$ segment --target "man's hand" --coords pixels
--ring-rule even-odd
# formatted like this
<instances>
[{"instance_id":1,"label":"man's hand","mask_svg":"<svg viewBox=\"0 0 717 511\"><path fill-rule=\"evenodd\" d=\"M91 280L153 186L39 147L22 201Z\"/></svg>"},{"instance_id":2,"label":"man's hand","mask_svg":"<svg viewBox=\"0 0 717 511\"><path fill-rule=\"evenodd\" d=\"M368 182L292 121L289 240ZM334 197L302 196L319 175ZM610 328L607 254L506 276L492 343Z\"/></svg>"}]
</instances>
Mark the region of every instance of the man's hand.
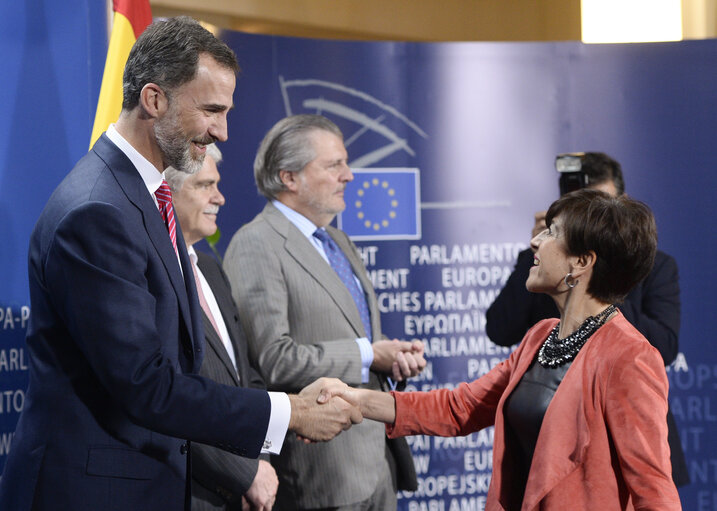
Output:
<instances>
[{"instance_id":1,"label":"man's hand","mask_svg":"<svg viewBox=\"0 0 717 511\"><path fill-rule=\"evenodd\" d=\"M332 399L339 397L355 405L359 406L362 414L365 418L389 424L395 423L396 417L396 410L395 399L392 393L377 391L366 389L349 387L345 385L336 385L331 382L323 386L318 397L318 402L324 403Z\"/></svg>"},{"instance_id":2,"label":"man's hand","mask_svg":"<svg viewBox=\"0 0 717 511\"><path fill-rule=\"evenodd\" d=\"M331 378L322 378L322 383L317 396L317 402L321 404L329 402L332 398L339 397L351 404L360 408L360 390L349 386L337 379Z\"/></svg>"},{"instance_id":3,"label":"man's hand","mask_svg":"<svg viewBox=\"0 0 717 511\"><path fill-rule=\"evenodd\" d=\"M259 460L258 470L250 487L245 494L245 498L251 511L270 511L274 503L276 497L278 486L278 479L275 471L269 462L263 460Z\"/></svg>"},{"instance_id":4,"label":"man's hand","mask_svg":"<svg viewBox=\"0 0 717 511\"><path fill-rule=\"evenodd\" d=\"M319 404L317 400L321 389L328 386L335 388L342 386L348 387L339 380L326 378L321 378L306 387L297 395L289 395L291 406L291 413L289 428L305 440L314 441L329 441L342 431L350 428L352 424L360 423L363 419L358 407L349 403L340 397L332 397L323 404Z\"/></svg>"},{"instance_id":5,"label":"man's hand","mask_svg":"<svg viewBox=\"0 0 717 511\"><path fill-rule=\"evenodd\" d=\"M546 215L548 211L542 211L535 213L534 218L535 223L534 224L531 235L531 239L533 238L545 230L547 227L545 220Z\"/></svg>"},{"instance_id":6,"label":"man's hand","mask_svg":"<svg viewBox=\"0 0 717 511\"><path fill-rule=\"evenodd\" d=\"M391 374L395 381L399 381L416 376L426 367L423 345L420 341L409 342L394 340L391 341L385 340L376 341L371 345L374 353L374 359L370 369L384 373Z\"/></svg>"},{"instance_id":7,"label":"man's hand","mask_svg":"<svg viewBox=\"0 0 717 511\"><path fill-rule=\"evenodd\" d=\"M427 363L424 357L424 346L422 342L416 340L411 343L411 351L405 352L402 351L397 353L396 358L392 366L393 377L394 381L401 381L416 376L426 367Z\"/></svg>"}]
</instances>

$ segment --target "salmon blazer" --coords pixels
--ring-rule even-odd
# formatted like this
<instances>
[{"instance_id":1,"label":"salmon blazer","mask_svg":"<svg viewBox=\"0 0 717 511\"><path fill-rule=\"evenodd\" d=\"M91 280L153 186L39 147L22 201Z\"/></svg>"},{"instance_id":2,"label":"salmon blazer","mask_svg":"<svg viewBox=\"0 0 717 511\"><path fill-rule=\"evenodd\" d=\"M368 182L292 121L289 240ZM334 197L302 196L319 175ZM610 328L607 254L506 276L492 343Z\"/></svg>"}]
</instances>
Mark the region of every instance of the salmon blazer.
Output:
<instances>
[{"instance_id":1,"label":"salmon blazer","mask_svg":"<svg viewBox=\"0 0 717 511\"><path fill-rule=\"evenodd\" d=\"M509 502L515 493L504 419L504 404L527 370L557 319L544 320L533 327L510 357L481 378L452 390L443 389L426 393L396 393L396 423L387 427L390 436L421 434L448 436L465 435L491 425L495 426L492 480L489 489L486 510L520 509L524 511L549 510L681 510L678 493L672 481L666 422L668 382L659 352L619 313L592 336L578 354L558 388L545 414L537 442L522 506Z\"/></svg>"}]
</instances>

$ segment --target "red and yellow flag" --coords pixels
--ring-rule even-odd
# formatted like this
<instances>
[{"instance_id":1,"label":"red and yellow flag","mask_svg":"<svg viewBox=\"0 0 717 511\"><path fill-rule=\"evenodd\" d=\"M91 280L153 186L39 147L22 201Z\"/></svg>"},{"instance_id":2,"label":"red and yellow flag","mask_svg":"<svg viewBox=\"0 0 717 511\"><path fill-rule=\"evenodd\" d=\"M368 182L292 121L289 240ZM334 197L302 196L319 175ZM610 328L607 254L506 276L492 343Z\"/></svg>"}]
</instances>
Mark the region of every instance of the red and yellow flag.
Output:
<instances>
[{"instance_id":1,"label":"red and yellow flag","mask_svg":"<svg viewBox=\"0 0 717 511\"><path fill-rule=\"evenodd\" d=\"M91 147L108 126L117 120L121 111L122 101L122 85L124 68L130 51L137 38L151 22L152 18L149 0L113 0L113 22L100 93L90 143Z\"/></svg>"}]
</instances>

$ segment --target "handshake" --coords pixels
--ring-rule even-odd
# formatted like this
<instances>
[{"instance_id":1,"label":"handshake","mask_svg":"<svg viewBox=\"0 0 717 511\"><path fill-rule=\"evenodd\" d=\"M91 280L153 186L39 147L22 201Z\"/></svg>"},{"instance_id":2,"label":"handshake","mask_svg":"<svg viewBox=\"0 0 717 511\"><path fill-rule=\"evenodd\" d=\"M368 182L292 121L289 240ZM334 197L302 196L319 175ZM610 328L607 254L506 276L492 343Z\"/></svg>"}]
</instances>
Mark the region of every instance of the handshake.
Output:
<instances>
[{"instance_id":1,"label":"handshake","mask_svg":"<svg viewBox=\"0 0 717 511\"><path fill-rule=\"evenodd\" d=\"M291 416L288 428L293 431L306 442L330 440L343 431L349 429L352 425L362 422L365 414L361 409L366 403L358 403L362 398L371 396L380 400L379 404L385 406L384 400L390 400L389 404L394 400L389 394L353 389L336 378L320 378L289 398L291 403ZM372 368L376 371L377 362L381 371L392 375L398 381L419 374L427 364L423 356L423 346L420 342L408 343L409 342L393 341L377 341L374 345L375 358ZM379 420L391 419L391 414L381 413L374 416L372 408L369 418ZM393 412L390 406L386 410Z\"/></svg>"},{"instance_id":2,"label":"handshake","mask_svg":"<svg viewBox=\"0 0 717 511\"><path fill-rule=\"evenodd\" d=\"M363 416L357 404L337 395L327 396L327 388L333 394L333 389L348 387L338 379L332 378L320 378L306 387L298 394L289 396L291 404L291 416L289 424L289 429L295 432L305 443L324 441L329 441L343 431L349 429L352 425L362 422Z\"/></svg>"}]
</instances>

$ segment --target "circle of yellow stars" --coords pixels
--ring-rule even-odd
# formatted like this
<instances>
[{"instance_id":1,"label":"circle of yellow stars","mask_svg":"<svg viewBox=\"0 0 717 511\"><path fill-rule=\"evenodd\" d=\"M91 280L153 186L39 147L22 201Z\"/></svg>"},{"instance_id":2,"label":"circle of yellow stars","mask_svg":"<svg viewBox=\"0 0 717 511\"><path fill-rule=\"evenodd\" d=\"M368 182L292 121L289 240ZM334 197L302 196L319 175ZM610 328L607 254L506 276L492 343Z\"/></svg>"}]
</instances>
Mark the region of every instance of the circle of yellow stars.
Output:
<instances>
[{"instance_id":1,"label":"circle of yellow stars","mask_svg":"<svg viewBox=\"0 0 717 511\"><path fill-rule=\"evenodd\" d=\"M395 190L391 187L387 181L375 178L363 182L362 187L357 192L358 198L355 202L355 206L358 210L357 217L362 220L365 227L377 231L383 227L388 227L389 223L389 219L395 219L397 215L395 210L398 206L398 202L395 198ZM374 221L368 218L365 213L361 210L363 203L362 198L373 188L380 190L384 190L390 199L390 210L388 214L389 218L384 218L379 221Z\"/></svg>"}]
</instances>

